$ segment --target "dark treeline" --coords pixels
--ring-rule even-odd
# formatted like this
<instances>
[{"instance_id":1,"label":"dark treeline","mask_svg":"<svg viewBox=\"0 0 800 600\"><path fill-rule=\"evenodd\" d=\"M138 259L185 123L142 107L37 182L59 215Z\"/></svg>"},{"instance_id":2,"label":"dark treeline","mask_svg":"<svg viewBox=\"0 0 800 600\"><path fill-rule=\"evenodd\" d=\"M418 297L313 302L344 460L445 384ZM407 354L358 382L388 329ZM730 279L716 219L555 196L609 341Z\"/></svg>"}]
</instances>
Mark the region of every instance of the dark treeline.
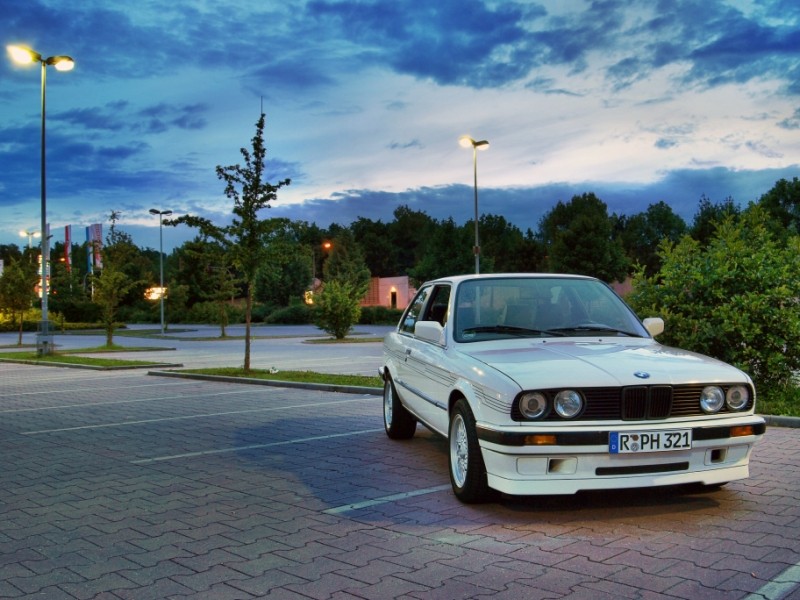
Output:
<instances>
[{"instance_id":1,"label":"dark treeline","mask_svg":"<svg viewBox=\"0 0 800 600\"><path fill-rule=\"evenodd\" d=\"M634 215L608 214L607 205L593 193L586 193L558 203L540 221L536 230L521 230L501 215L484 214L480 218L481 272L566 272L593 275L610 282L623 280L641 266L649 276L660 269L659 245L688 235L702 243L713 235L715 224L727 217L737 218L743 209L730 198L718 203L701 196L693 220L688 224L665 202L658 202ZM456 223L452 218L437 220L422 212L400 205L389 222L360 218L347 226L336 224L324 229L307 222L273 218L263 241L269 252L257 275L255 300L267 309L299 303L313 278L324 279L326 261L337 253L361 260L373 277L408 275L414 284L440 276L474 272L474 222ZM188 315L193 307L241 297L241 279L217 244L199 236L164 256L165 280L169 289L169 302L173 323L179 315ZM63 256L63 245L57 241L52 249L51 309L70 321L90 321L97 316L86 266L86 246L73 245L71 272L56 258ZM121 307L120 319L134 321L152 321L157 313L153 302L144 300L145 290L158 282L159 251L139 248L121 231L104 251L126 255L122 269L131 283ZM796 177L791 181L781 180L755 203L765 208L776 237L797 234L800 223L800 183ZM20 260L37 262L39 248L20 248L13 244L0 246L0 257L7 263Z\"/></svg>"}]
</instances>

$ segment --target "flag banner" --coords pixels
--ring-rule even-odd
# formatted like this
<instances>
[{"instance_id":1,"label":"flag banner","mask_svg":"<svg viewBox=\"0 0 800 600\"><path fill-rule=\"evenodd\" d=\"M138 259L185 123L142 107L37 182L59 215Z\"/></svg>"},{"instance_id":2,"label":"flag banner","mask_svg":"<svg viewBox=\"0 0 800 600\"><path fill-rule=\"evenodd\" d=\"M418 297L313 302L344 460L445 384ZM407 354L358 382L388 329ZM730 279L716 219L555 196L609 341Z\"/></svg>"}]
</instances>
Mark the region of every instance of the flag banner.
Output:
<instances>
[{"instance_id":1,"label":"flag banner","mask_svg":"<svg viewBox=\"0 0 800 600\"><path fill-rule=\"evenodd\" d=\"M65 227L64 256L65 266L68 273L72 272L71 271L71 249L72 245L71 230L71 225L66 225Z\"/></svg>"}]
</instances>

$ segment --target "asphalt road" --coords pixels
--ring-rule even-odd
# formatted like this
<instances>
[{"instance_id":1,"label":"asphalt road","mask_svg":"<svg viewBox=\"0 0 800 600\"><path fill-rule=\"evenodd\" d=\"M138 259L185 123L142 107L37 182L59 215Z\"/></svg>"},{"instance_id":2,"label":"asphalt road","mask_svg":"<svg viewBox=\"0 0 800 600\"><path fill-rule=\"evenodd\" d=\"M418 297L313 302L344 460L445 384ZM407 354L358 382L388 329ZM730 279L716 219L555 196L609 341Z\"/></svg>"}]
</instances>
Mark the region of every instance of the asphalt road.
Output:
<instances>
[{"instance_id":1,"label":"asphalt road","mask_svg":"<svg viewBox=\"0 0 800 600\"><path fill-rule=\"evenodd\" d=\"M146 370L104 372L0 363L0 598L306 598L445 599L451 598L534 599L800 599L800 436L797 429L771 427L754 452L750 478L711 492L688 489L627 490L562 497L505 497L495 503L477 506L460 505L448 487L446 443L423 429L409 442L391 442L383 434L380 397L149 376ZM380 344L319 345L306 343L307 329L295 337L267 337L254 342L254 366L321 369L372 373L380 362ZM241 362L242 341L172 340L146 340L176 349L152 353L189 366ZM143 340L119 338L118 343L141 345Z\"/></svg>"}]
</instances>

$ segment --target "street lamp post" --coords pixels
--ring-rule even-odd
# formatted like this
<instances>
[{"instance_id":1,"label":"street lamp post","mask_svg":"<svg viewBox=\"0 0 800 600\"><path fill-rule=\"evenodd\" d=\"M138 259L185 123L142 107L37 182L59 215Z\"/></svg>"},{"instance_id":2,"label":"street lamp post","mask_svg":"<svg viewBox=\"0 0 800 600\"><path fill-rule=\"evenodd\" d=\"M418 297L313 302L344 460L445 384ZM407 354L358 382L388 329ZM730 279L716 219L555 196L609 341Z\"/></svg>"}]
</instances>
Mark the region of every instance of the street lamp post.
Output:
<instances>
[{"instance_id":1,"label":"street lamp post","mask_svg":"<svg viewBox=\"0 0 800 600\"><path fill-rule=\"evenodd\" d=\"M29 251L32 247L32 238L40 236L40 232L36 231L28 230L22 230L18 233L23 237L28 237L28 245Z\"/></svg>"},{"instance_id":2,"label":"street lamp post","mask_svg":"<svg viewBox=\"0 0 800 600\"><path fill-rule=\"evenodd\" d=\"M74 60L68 56L53 56L46 58L29 48L23 46L9 45L7 49L12 59L19 64L28 64L37 62L41 64L41 231L42 241L41 245L42 263L41 269L42 317L41 326L37 338L37 352L41 354L50 354L52 349L52 336L50 332L48 316L48 299L47 266L49 258L49 243L46 210L46 148L45 144L46 102L46 67L51 65L60 71L68 71L74 69Z\"/></svg>"},{"instance_id":3,"label":"street lamp post","mask_svg":"<svg viewBox=\"0 0 800 600\"><path fill-rule=\"evenodd\" d=\"M172 210L166 210L162 211L154 208L149 210L150 214L159 216L159 248L160 270L160 315L161 335L165 334L164 288L163 261L163 217L172 215Z\"/></svg>"},{"instance_id":4,"label":"street lamp post","mask_svg":"<svg viewBox=\"0 0 800 600\"><path fill-rule=\"evenodd\" d=\"M472 147L473 151L474 190L474 241L475 271L476 275L480 273L480 250L479 235L478 212L478 196L477 173L477 150L487 150L490 143L486 140L476 141L468 135L464 135L459 138L459 142L461 146L467 148Z\"/></svg>"}]
</instances>

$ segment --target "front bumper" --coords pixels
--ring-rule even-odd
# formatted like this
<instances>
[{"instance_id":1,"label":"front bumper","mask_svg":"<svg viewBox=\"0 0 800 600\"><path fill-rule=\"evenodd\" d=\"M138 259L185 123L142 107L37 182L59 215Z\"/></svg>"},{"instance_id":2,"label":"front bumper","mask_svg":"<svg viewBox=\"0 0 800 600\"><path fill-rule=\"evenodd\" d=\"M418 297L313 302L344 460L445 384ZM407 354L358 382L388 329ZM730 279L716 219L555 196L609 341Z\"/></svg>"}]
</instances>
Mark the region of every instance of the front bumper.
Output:
<instances>
[{"instance_id":1,"label":"front bumper","mask_svg":"<svg viewBox=\"0 0 800 600\"><path fill-rule=\"evenodd\" d=\"M749 475L749 460L752 447L764 434L766 427L764 420L759 417L748 416L723 424L719 422L692 426L693 438L691 449L663 452L613 454L609 453L609 432L649 428L641 423L616 427L605 424L603 429L583 430L569 429L501 430L479 425L478 433L490 487L509 494L529 495L546 494L572 494L582 490L619 489L697 483L712 485L745 478Z\"/></svg>"}]
</instances>

